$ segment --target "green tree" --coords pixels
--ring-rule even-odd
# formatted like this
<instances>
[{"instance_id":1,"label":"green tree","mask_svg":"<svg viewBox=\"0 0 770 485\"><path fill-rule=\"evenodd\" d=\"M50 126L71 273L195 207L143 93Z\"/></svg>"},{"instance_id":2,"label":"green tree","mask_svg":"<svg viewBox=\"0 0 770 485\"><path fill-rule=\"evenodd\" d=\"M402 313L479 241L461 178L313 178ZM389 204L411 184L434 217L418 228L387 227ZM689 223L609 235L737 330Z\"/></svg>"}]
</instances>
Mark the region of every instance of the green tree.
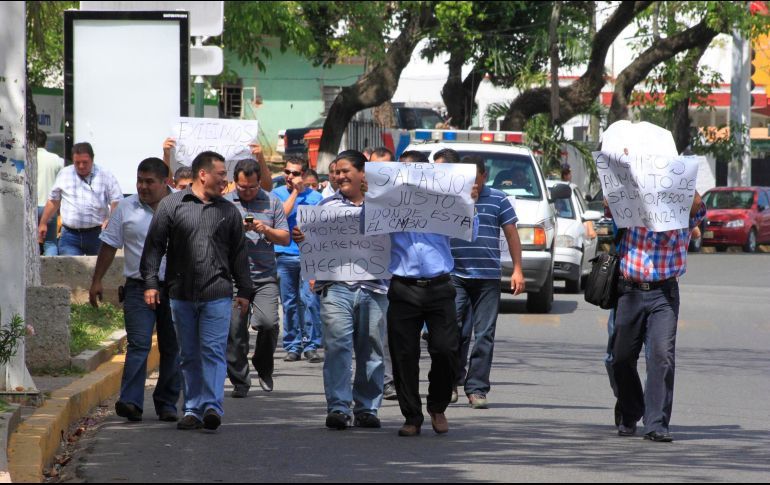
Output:
<instances>
[{"instance_id":1,"label":"green tree","mask_svg":"<svg viewBox=\"0 0 770 485\"><path fill-rule=\"evenodd\" d=\"M79 2L73 1L50 2L46 1L26 1L26 20L28 84L32 86L49 87L61 87L63 79L63 52L64 48L63 21L63 12L68 9L77 8Z\"/></svg>"}]
</instances>

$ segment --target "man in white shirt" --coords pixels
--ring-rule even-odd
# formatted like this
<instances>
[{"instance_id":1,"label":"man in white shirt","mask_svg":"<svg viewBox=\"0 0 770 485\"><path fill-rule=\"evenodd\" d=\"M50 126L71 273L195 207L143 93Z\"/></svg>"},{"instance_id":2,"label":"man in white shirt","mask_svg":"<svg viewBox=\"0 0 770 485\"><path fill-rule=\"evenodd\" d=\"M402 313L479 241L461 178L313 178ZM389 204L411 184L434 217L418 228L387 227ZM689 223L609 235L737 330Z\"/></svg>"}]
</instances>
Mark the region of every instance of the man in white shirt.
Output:
<instances>
[{"instance_id":1,"label":"man in white shirt","mask_svg":"<svg viewBox=\"0 0 770 485\"><path fill-rule=\"evenodd\" d=\"M45 204L59 172L64 166L64 160L57 155L46 150L47 136L45 132L38 129L36 134L37 150L37 189L38 219L39 221L43 213ZM56 217L51 217L47 227L47 233L43 245L43 256L54 256L58 255L57 240L57 224Z\"/></svg>"},{"instance_id":2,"label":"man in white shirt","mask_svg":"<svg viewBox=\"0 0 770 485\"><path fill-rule=\"evenodd\" d=\"M95 165L93 161L94 156L92 147L88 142L73 144L72 153L73 165L64 168L58 174L39 222L38 235L39 242L44 241L48 232L47 223L56 211L61 210L62 224L62 231L59 243L59 254L65 256L97 255L100 244L99 235L107 223L111 212L122 198L122 192L115 177L107 171Z\"/></svg>"},{"instance_id":3,"label":"man in white shirt","mask_svg":"<svg viewBox=\"0 0 770 485\"><path fill-rule=\"evenodd\" d=\"M144 394L147 371L147 359L152 346L153 329L157 328L158 344L160 355L159 377L153 396L155 411L161 421L177 422L177 403L181 389L181 374L179 368L179 349L173 324L166 286L161 284L160 303L153 310L144 301L145 284L140 272L140 262L149 226L160 201L172 191L167 185L169 173L168 167L159 158L147 158L139 164L137 172L137 194L122 200L114 211L107 227L99 236L103 243L99 251L89 296L90 304L96 307L103 294L102 280L114 259L118 248L124 248L124 274L126 278L124 289L124 316L128 342L119 398L115 406L117 415L132 421L141 421L144 407ZM159 275L166 276L163 263Z\"/></svg>"}]
</instances>

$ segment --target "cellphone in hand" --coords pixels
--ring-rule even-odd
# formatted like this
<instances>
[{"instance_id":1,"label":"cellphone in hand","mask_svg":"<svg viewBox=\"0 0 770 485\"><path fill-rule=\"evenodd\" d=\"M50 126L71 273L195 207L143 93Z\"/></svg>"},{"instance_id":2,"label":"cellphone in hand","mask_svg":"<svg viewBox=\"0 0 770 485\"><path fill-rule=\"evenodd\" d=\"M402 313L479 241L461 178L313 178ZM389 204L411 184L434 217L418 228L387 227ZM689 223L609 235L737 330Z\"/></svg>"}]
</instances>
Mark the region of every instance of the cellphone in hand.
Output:
<instances>
[{"instance_id":1,"label":"cellphone in hand","mask_svg":"<svg viewBox=\"0 0 770 485\"><path fill-rule=\"evenodd\" d=\"M245 223L249 224L253 224L254 222L254 216L252 215L247 215L244 219Z\"/></svg>"}]
</instances>

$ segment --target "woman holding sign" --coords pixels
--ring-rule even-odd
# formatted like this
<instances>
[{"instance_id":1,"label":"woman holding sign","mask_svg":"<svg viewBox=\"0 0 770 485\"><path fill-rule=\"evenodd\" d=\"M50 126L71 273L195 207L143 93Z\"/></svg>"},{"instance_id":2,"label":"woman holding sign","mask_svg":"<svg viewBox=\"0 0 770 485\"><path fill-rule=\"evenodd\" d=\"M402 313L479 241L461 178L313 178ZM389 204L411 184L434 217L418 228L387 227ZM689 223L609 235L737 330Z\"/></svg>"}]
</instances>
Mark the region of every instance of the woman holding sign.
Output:
<instances>
[{"instance_id":1,"label":"woman holding sign","mask_svg":"<svg viewBox=\"0 0 770 485\"><path fill-rule=\"evenodd\" d=\"M388 279L365 279L354 281L315 281L314 290L321 295L321 319L324 326L323 338L325 351L323 374L327 408L326 427L334 429L346 429L352 422L353 426L367 428L380 428L381 424L377 414L383 398L383 385L385 369L383 351L383 337L388 304ZM363 189L366 158L361 152L350 150L340 153L334 162L338 192L320 202L319 206L361 208L365 202ZM298 227L293 230L294 242L301 243L306 238ZM355 376L351 387L351 366L354 353L356 360Z\"/></svg>"}]
</instances>

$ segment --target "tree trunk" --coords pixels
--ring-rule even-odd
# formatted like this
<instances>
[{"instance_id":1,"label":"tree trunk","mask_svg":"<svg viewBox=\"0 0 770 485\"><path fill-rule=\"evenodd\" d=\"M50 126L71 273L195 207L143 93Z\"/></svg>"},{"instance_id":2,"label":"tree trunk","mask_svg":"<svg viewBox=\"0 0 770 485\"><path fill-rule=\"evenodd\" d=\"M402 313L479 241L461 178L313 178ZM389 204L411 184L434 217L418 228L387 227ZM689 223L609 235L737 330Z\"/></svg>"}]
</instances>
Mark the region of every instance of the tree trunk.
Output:
<instances>
[{"instance_id":1,"label":"tree trunk","mask_svg":"<svg viewBox=\"0 0 770 485\"><path fill-rule=\"evenodd\" d=\"M36 132L38 127L36 107L33 101L31 86L26 87L26 139L27 137L25 172L25 189L26 194L25 201L25 225L26 229L25 233L26 271L26 283L28 287L41 285L40 274L40 254L37 233L37 206L41 203L37 199L37 155Z\"/></svg>"},{"instance_id":2,"label":"tree trunk","mask_svg":"<svg viewBox=\"0 0 770 485\"><path fill-rule=\"evenodd\" d=\"M628 106L631 95L635 86L646 78L652 69L660 63L672 57L681 52L703 45L707 45L720 33L710 28L705 20L695 26L680 33L656 42L638 57L620 73L616 81L609 116L609 123L628 118Z\"/></svg>"},{"instance_id":3,"label":"tree trunk","mask_svg":"<svg viewBox=\"0 0 770 485\"><path fill-rule=\"evenodd\" d=\"M341 141L349 122L355 114L364 109L380 105L391 99L397 88L400 74L409 62L413 51L418 43L426 34L426 28L432 20L432 9L426 4L420 9L419 13L409 16L399 35L389 47L383 60L378 62L369 72L365 74L355 83L342 89L330 108L324 124L319 150L318 169L323 173L337 154Z\"/></svg>"},{"instance_id":4,"label":"tree trunk","mask_svg":"<svg viewBox=\"0 0 770 485\"><path fill-rule=\"evenodd\" d=\"M462 76L462 68L466 60L465 54L461 52L452 52L448 63L449 71L448 78L441 91L442 99L447 108L450 125L463 129L468 129L473 123L473 114L476 108L475 98L479 87L486 73L476 65L464 80Z\"/></svg>"},{"instance_id":5,"label":"tree trunk","mask_svg":"<svg viewBox=\"0 0 770 485\"><path fill-rule=\"evenodd\" d=\"M550 96L550 109L551 121L554 125L559 118L559 107L560 103L559 96L559 51L558 28L560 17L561 3L556 0L553 5L549 28L550 62L551 91Z\"/></svg>"},{"instance_id":6,"label":"tree trunk","mask_svg":"<svg viewBox=\"0 0 770 485\"><path fill-rule=\"evenodd\" d=\"M676 103L673 107L670 127L679 153L681 153L690 145L692 137L690 128L691 122L689 112L690 102L691 100L689 96ZM697 67L710 42L708 42L690 50L681 65L678 81L676 86L669 86L667 91L672 93L676 91L689 93L692 89L697 81Z\"/></svg>"},{"instance_id":7,"label":"tree trunk","mask_svg":"<svg viewBox=\"0 0 770 485\"><path fill-rule=\"evenodd\" d=\"M587 111L600 94L605 82L604 78L606 57L610 47L617 37L634 19L641 12L651 5L652 1L623 1L598 32L594 38L588 65L583 75L569 86L559 89L559 96L561 101L558 122L563 122L582 112ZM548 113L550 109L550 90L546 88L533 88L522 93L513 102L502 124L502 130L522 130L526 121L531 117L540 113Z\"/></svg>"}]
</instances>

